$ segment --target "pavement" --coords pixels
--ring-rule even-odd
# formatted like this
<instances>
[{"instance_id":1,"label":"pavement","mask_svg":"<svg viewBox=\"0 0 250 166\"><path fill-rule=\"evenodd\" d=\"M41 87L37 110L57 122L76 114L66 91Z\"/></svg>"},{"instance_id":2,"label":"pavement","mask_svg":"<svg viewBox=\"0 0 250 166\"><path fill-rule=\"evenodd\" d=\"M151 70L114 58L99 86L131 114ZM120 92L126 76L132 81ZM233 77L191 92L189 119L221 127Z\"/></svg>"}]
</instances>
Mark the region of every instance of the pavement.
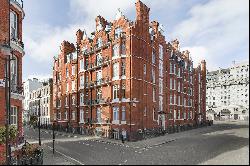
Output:
<instances>
[{"instance_id":1,"label":"pavement","mask_svg":"<svg viewBox=\"0 0 250 166\"><path fill-rule=\"evenodd\" d=\"M83 165L87 164L94 165L130 165L134 164L139 165L160 165L164 164L171 165L205 165L228 164L232 165L236 164L245 165L249 165L249 122L232 122L215 122L213 126L205 127L172 134L167 134L164 136L158 137L136 142L125 142L124 144L119 140L114 140L97 137L88 137L80 135L74 135L75 137L70 137L66 135L59 136L59 132L55 145L56 153L52 154L52 150L51 134L44 132L41 134L44 150L45 148L44 160L44 164L53 165ZM37 131L27 130L27 137L33 137L32 139L36 140Z\"/></svg>"}]
</instances>

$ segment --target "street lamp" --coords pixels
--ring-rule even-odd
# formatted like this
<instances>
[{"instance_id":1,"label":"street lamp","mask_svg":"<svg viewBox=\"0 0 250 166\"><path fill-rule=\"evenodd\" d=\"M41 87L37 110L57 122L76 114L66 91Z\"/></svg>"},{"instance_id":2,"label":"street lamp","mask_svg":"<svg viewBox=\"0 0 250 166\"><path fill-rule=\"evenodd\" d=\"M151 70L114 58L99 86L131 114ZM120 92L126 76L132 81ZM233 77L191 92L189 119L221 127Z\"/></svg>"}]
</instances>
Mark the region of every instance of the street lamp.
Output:
<instances>
[{"instance_id":1,"label":"street lamp","mask_svg":"<svg viewBox=\"0 0 250 166\"><path fill-rule=\"evenodd\" d=\"M41 95L41 91L37 98L39 102L38 101L39 105L39 110L38 114L39 118L38 120L39 120L38 124L39 136L39 144L41 147L41 141L40 132L40 128L41 124L40 123L41 115L40 102L41 97L42 99Z\"/></svg>"}]
</instances>

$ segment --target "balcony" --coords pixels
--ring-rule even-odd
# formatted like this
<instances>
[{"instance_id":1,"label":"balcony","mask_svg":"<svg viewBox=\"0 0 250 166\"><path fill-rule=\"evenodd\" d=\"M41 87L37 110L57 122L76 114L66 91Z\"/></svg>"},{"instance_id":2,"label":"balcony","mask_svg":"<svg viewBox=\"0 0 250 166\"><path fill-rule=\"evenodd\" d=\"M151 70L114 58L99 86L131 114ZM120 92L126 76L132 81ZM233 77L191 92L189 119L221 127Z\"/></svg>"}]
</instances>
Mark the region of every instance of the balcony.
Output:
<instances>
[{"instance_id":1,"label":"balcony","mask_svg":"<svg viewBox=\"0 0 250 166\"><path fill-rule=\"evenodd\" d=\"M23 91L23 87L19 87L17 86L11 85L11 98L14 99L20 100L24 100L26 98L22 95Z\"/></svg>"},{"instance_id":2,"label":"balcony","mask_svg":"<svg viewBox=\"0 0 250 166\"><path fill-rule=\"evenodd\" d=\"M11 44L11 49L12 47L15 51L16 50L21 53L24 54L24 44L20 39L13 37L11 39L10 46Z\"/></svg>"},{"instance_id":3,"label":"balcony","mask_svg":"<svg viewBox=\"0 0 250 166\"><path fill-rule=\"evenodd\" d=\"M110 64L110 61L109 57L104 57L106 58L102 58L95 63L91 63L85 66L85 70L88 71L92 71L102 67Z\"/></svg>"},{"instance_id":4,"label":"balcony","mask_svg":"<svg viewBox=\"0 0 250 166\"><path fill-rule=\"evenodd\" d=\"M110 99L108 98L101 98L103 99L90 100L86 100L83 105L84 106L93 106L104 105L108 105L110 103Z\"/></svg>"},{"instance_id":5,"label":"balcony","mask_svg":"<svg viewBox=\"0 0 250 166\"><path fill-rule=\"evenodd\" d=\"M110 84L112 82L110 78L108 77L104 78L101 79L96 81L92 81L88 83L85 83L85 88L88 89L90 88L91 89L97 88L103 86Z\"/></svg>"},{"instance_id":6,"label":"balcony","mask_svg":"<svg viewBox=\"0 0 250 166\"><path fill-rule=\"evenodd\" d=\"M88 56L95 53L96 52L102 50L100 49L104 49L108 47L109 45L110 47L110 43L108 42L106 43L101 46L96 45L93 47L89 49L88 49L82 53L86 56Z\"/></svg>"}]
</instances>

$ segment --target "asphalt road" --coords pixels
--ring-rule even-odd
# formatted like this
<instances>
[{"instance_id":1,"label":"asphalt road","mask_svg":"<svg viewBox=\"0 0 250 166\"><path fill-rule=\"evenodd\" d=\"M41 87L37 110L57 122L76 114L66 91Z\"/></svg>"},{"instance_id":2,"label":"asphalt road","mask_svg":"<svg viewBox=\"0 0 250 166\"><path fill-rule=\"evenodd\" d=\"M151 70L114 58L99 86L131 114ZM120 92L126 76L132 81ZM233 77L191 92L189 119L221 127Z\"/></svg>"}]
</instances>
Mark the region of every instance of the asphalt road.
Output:
<instances>
[{"instance_id":1,"label":"asphalt road","mask_svg":"<svg viewBox=\"0 0 250 166\"><path fill-rule=\"evenodd\" d=\"M183 165L204 164L215 164L219 163L221 164L225 163L234 164L249 164L249 123L227 122L219 122L211 127L201 128L175 134L176 135L167 135L163 137L167 139L170 137L177 137L172 141L164 144L156 145L152 144L152 146L146 147L142 147L136 146L136 142L132 144L126 143L124 145L91 139L85 140L80 137L76 138L72 137L68 140L69 136L61 136L58 140L55 145L57 153L62 155L61 158L67 158L67 160L73 164L100 165L107 165L111 164L120 165L140 164L149 165L155 165L162 164L175 165L179 164ZM51 134L43 133L42 136L43 140L52 138ZM26 137L36 135L33 130L28 130ZM49 150L52 146L52 143L46 143L46 146ZM45 161L48 165L51 161ZM236 159L235 153L239 154ZM244 148L244 152L240 149Z\"/></svg>"}]
</instances>

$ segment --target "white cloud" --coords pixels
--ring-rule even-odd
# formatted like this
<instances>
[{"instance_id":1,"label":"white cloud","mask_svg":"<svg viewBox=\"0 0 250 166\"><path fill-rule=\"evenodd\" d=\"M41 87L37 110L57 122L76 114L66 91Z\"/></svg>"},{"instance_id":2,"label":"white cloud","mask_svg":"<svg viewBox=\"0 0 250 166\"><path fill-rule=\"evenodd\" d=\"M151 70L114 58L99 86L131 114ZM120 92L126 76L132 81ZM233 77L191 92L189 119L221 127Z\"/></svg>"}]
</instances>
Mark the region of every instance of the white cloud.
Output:
<instances>
[{"instance_id":1,"label":"white cloud","mask_svg":"<svg viewBox=\"0 0 250 166\"><path fill-rule=\"evenodd\" d=\"M95 27L95 18L99 15L103 15L107 19L115 19L115 14L118 8L121 8L122 11L128 12L130 7L134 5L131 1L123 0L119 1L115 0L110 0L107 4L107 1L91 0L81 1L83 0L71 0L70 3L71 9L68 14L71 15L72 19L75 19L75 24L72 24L66 27L53 27L49 25L30 25L30 27L25 28L24 37L24 43L26 43L26 55L31 56L34 60L38 62L42 62L51 63L53 56L57 56L59 53L60 44L65 40L75 43L76 39L76 31L79 29L85 29L89 35ZM109 6L112 4L112 7Z\"/></svg>"},{"instance_id":2,"label":"white cloud","mask_svg":"<svg viewBox=\"0 0 250 166\"><path fill-rule=\"evenodd\" d=\"M201 59L197 53L202 54L203 58L207 60L208 64L208 68L211 69L215 66L219 67L229 63L235 59L237 59L248 56L247 52L244 52L245 55L238 55L239 50L248 48L249 42L249 0L212 0L207 3L202 5L201 4L197 5L190 9L189 13L190 17L180 23L176 26L176 30L170 36L178 37L181 42L185 47L188 47L193 51L195 62L196 58Z\"/></svg>"}]
</instances>

